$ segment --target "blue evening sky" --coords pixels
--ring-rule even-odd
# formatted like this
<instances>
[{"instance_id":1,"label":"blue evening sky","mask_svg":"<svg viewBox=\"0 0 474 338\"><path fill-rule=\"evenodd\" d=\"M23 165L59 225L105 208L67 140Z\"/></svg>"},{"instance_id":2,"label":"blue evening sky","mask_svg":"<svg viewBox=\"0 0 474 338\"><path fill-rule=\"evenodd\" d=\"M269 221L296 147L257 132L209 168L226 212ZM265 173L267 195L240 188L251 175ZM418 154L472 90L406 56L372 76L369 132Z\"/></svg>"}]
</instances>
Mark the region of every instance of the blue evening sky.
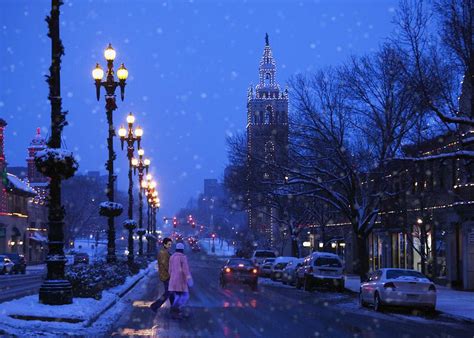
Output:
<instances>
[{"instance_id":1,"label":"blue evening sky","mask_svg":"<svg viewBox=\"0 0 474 338\"><path fill-rule=\"evenodd\" d=\"M247 87L258 80L258 65L264 46L264 36L267 31L277 65L277 80L283 89L290 76L343 62L349 55L370 53L394 31L391 21L398 2L394 0L252 0L190 0L186 1L140 0L65 0L61 15L61 35L65 49L61 76L63 109L69 111L69 124L64 131L65 144L80 158L80 171L100 170L105 174L104 163L107 157L106 140L107 129L103 95L97 103L91 72L97 61L106 67L102 51L110 41L117 51L116 66L123 61L129 71L124 103L120 101L113 120L117 129L130 111L136 114L138 122L144 129L143 147L152 160L152 171L157 178L162 202L162 215L170 216L200 192L205 178L222 178L227 161L225 137L245 129ZM12 166L26 165L27 147L39 126L46 135L49 127L50 109L47 84L43 81L50 65L50 43L44 18L49 12L50 0L0 0L0 117L8 122L5 145L7 162ZM127 179L127 162L116 141L119 188L126 191Z\"/></svg>"}]
</instances>

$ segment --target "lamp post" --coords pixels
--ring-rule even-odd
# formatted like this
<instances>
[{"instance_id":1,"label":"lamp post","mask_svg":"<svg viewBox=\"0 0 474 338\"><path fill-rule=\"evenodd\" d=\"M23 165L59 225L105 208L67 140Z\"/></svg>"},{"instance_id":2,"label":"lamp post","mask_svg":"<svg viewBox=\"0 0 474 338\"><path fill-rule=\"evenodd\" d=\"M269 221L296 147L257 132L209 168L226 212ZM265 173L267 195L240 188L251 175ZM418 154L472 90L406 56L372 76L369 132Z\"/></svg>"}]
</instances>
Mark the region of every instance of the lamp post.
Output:
<instances>
[{"instance_id":1,"label":"lamp post","mask_svg":"<svg viewBox=\"0 0 474 338\"><path fill-rule=\"evenodd\" d=\"M134 175L138 170L139 190L139 224L137 233L139 236L139 256L143 256L143 235L147 232L143 228L143 196L142 194L144 189L142 188L143 178L145 171L148 175L149 164L150 166L150 160L143 158L144 154L144 150L139 148L137 152L138 154L138 159L132 157L132 163L134 170Z\"/></svg>"},{"instance_id":2,"label":"lamp post","mask_svg":"<svg viewBox=\"0 0 474 338\"><path fill-rule=\"evenodd\" d=\"M148 204L148 224L147 251L148 255L156 254L156 213L159 209L160 205L160 201L158 197L158 193L156 189L156 181L153 181L151 175L147 175L147 180L143 182L143 187L146 188L146 196ZM150 245L150 240L151 242L152 245Z\"/></svg>"},{"instance_id":3,"label":"lamp post","mask_svg":"<svg viewBox=\"0 0 474 338\"><path fill-rule=\"evenodd\" d=\"M113 62L117 54L110 43L104 52L104 56L107 61L107 73L106 80L102 81L104 73L98 62L92 73L95 83L97 100L100 100L100 90L102 86L106 92L105 99L106 103L105 105L108 127L108 136L107 140L108 152L108 159L105 165L108 172L108 181L106 191L107 198L110 203L114 203L114 184L116 177L114 174L114 163L115 155L113 147L113 138L115 134L113 123L113 111L117 109L115 93L116 88L120 87L122 102L124 99L125 82L128 76L128 72L123 63L118 69L117 72L118 81L115 80L114 73L114 67ZM115 243L115 234L114 217L118 216L117 212L114 216L111 212L103 215L108 216L108 226L107 263L116 262Z\"/></svg>"},{"instance_id":4,"label":"lamp post","mask_svg":"<svg viewBox=\"0 0 474 338\"><path fill-rule=\"evenodd\" d=\"M61 181L72 176L77 169L73 164L74 160L72 154L65 156L65 152L61 149L61 138L63 127L67 125L66 112L62 111L62 104L60 80L61 57L65 53L60 37L60 7L63 3L59 0L52 0L50 14L46 19L49 28L48 35L51 39L51 48L52 54L50 70L50 75L46 77L49 88L49 98L51 106L51 133L48 143L48 148L40 152L42 156L36 157L35 161L38 169L50 177L49 188L48 223L48 251L46 259L47 275L39 290L39 302L48 305L58 305L71 304L73 300L72 286L65 276L65 264L67 260L64 254L64 208L61 204ZM62 170L57 168L57 157L63 157ZM67 158L71 165L66 165ZM0 124L6 123L0 119Z\"/></svg>"},{"instance_id":5,"label":"lamp post","mask_svg":"<svg viewBox=\"0 0 474 338\"><path fill-rule=\"evenodd\" d=\"M147 174L145 180L142 180L141 185L141 189L143 189L147 203L147 231L146 229L147 235L147 255L151 256L151 247L150 242L154 240L156 240L153 232L153 234L152 235L151 228L151 206L152 202L149 198L152 190L155 187L152 187L152 183L154 182L156 186L156 182L152 181L152 176L151 174Z\"/></svg>"},{"instance_id":6,"label":"lamp post","mask_svg":"<svg viewBox=\"0 0 474 338\"><path fill-rule=\"evenodd\" d=\"M128 259L129 263L133 263L134 259L133 249L134 245L133 240L133 231L136 227L136 224L133 220L133 190L132 161L135 149L134 146L137 142L137 148L140 149L140 144L143 133L143 129L138 126L133 131L133 127L135 120L135 118L131 112L127 117L128 130L123 126L121 126L118 132L120 137L122 151L126 141L127 145L127 157L129 161L129 170L128 174L129 180L129 186L128 193L129 197L128 214L128 219L124 223L125 228L129 231L128 238Z\"/></svg>"}]
</instances>

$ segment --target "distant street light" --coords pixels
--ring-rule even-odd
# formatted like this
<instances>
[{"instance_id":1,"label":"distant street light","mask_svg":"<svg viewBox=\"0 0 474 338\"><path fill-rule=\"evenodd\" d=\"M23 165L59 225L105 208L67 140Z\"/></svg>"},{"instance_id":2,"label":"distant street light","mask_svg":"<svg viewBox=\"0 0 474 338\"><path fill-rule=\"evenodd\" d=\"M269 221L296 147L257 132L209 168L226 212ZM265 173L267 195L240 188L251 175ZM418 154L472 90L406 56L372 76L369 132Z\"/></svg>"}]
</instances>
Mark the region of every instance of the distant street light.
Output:
<instances>
[{"instance_id":1,"label":"distant street light","mask_svg":"<svg viewBox=\"0 0 474 338\"><path fill-rule=\"evenodd\" d=\"M136 227L136 223L133 220L133 182L132 167L133 169L132 161L134 157L135 143L137 144L137 149L140 149L140 144L143 133L143 129L138 126L133 131L133 127L135 120L135 118L131 112L127 117L128 130L123 126L119 129L118 133L120 137L122 151L126 141L127 145L127 157L129 161L129 170L128 174L129 180L129 184L128 195L129 199L128 212L128 220L124 224L129 232L128 237L128 260L130 264L134 261L133 246L134 246L133 239L133 231Z\"/></svg>"},{"instance_id":2,"label":"distant street light","mask_svg":"<svg viewBox=\"0 0 474 338\"><path fill-rule=\"evenodd\" d=\"M108 159L106 163L106 168L108 172L108 180L106 194L109 202L114 203L114 182L117 178L114 174L114 161L115 155L113 147L113 140L115 133L113 123L113 111L117 109L115 94L116 87L120 87L122 102L124 99L125 82L128 76L128 72L123 63L117 71L118 82L114 77L113 62L117 54L110 43L104 52L104 56L107 61L107 73L106 80L102 81L104 73L98 62L92 73L92 75L95 81L97 101L100 99L100 90L102 86L106 92L105 98L106 102L105 106L108 126L108 136L107 140L108 152ZM108 241L107 248L107 262L116 262L115 243L115 232L114 217L119 216L108 213L108 228L107 237Z\"/></svg>"},{"instance_id":3,"label":"distant street light","mask_svg":"<svg viewBox=\"0 0 474 338\"><path fill-rule=\"evenodd\" d=\"M139 190L139 228L137 232L139 236L139 256L143 256L143 235L147 232L143 228L143 190L142 184L147 182L143 180L144 173L148 174L149 167L150 163L150 159L143 159L144 153L143 147L137 151L139 157L138 159L134 158L132 159L132 163L134 170L135 174L138 170Z\"/></svg>"}]
</instances>

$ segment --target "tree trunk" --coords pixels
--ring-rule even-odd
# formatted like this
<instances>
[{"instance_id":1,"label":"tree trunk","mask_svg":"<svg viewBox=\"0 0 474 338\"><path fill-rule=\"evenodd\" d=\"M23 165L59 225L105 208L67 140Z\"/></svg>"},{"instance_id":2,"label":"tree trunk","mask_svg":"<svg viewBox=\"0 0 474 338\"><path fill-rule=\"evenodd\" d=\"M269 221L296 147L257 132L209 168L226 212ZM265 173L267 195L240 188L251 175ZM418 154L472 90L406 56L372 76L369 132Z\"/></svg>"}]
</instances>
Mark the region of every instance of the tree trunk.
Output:
<instances>
[{"instance_id":1,"label":"tree trunk","mask_svg":"<svg viewBox=\"0 0 474 338\"><path fill-rule=\"evenodd\" d=\"M363 281L367 280L369 269L369 265L367 245L367 237L362 234L357 234L357 248L356 246L357 254L357 258L355 261L356 270L360 276L360 280Z\"/></svg>"},{"instance_id":2,"label":"tree trunk","mask_svg":"<svg viewBox=\"0 0 474 338\"><path fill-rule=\"evenodd\" d=\"M299 250L297 238L292 236L291 245L292 245L291 248L292 248L291 255L294 257L299 257Z\"/></svg>"}]
</instances>

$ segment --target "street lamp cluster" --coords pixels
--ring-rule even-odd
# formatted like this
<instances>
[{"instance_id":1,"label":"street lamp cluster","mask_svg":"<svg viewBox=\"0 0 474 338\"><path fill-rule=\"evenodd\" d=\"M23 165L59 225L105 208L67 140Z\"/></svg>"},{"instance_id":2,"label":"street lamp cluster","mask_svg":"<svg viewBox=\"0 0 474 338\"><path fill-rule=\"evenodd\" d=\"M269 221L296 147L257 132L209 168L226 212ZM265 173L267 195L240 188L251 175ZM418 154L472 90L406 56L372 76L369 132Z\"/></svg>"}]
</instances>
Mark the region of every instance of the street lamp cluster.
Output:
<instances>
[{"instance_id":1,"label":"street lamp cluster","mask_svg":"<svg viewBox=\"0 0 474 338\"><path fill-rule=\"evenodd\" d=\"M140 126L135 126L135 117L131 112L126 118L127 126L121 126L118 130L122 151L125 143L127 146L127 150L126 154L129 164L128 176L129 180L128 199L128 219L123 223L128 232L128 260L131 264L134 260L134 230L138 225L133 219L133 175L138 173L139 195L139 218L137 234L139 241L139 256L143 255L143 235L148 232L150 234L151 229L149 224L147 230L143 230L143 193L146 189L144 187L146 182L143 178L148 173L151 161L147 158L144 158L144 150L141 146L143 130ZM109 157L106 166L109 174L109 178L107 188L107 195L109 203L114 203L114 184L115 178L113 162L116 157L113 148L113 137L116 136L113 124L113 119L112 112L117 109L115 97L115 89L120 86L121 99L124 100L124 91L128 75L128 71L123 64L117 69L117 75L118 81L115 80L114 74L113 63L116 56L116 52L110 44L104 51L104 56L107 61L107 72L105 81L101 80L104 78L104 71L97 62L92 74L95 81L97 101L100 97L100 88L104 87L106 91L106 105L107 119L109 127L108 142ZM108 223L108 252L107 261L111 262L116 260L115 251L115 231L113 218L119 215L110 213ZM152 197L152 203L148 202L148 209L156 212L157 206L159 207L159 199L157 204ZM134 156L136 149L138 157ZM152 248L149 244L146 248ZM148 241L152 239L147 237ZM156 189L156 181L154 187ZM150 253L151 249L147 249Z\"/></svg>"},{"instance_id":2,"label":"street lamp cluster","mask_svg":"<svg viewBox=\"0 0 474 338\"><path fill-rule=\"evenodd\" d=\"M148 204L147 223L147 254L152 255L156 250L156 214L159 210L160 206L160 200L158 196L157 185L156 181L152 179L154 178L149 173L146 177L146 180L142 180L140 187L140 192L144 192Z\"/></svg>"}]
</instances>

